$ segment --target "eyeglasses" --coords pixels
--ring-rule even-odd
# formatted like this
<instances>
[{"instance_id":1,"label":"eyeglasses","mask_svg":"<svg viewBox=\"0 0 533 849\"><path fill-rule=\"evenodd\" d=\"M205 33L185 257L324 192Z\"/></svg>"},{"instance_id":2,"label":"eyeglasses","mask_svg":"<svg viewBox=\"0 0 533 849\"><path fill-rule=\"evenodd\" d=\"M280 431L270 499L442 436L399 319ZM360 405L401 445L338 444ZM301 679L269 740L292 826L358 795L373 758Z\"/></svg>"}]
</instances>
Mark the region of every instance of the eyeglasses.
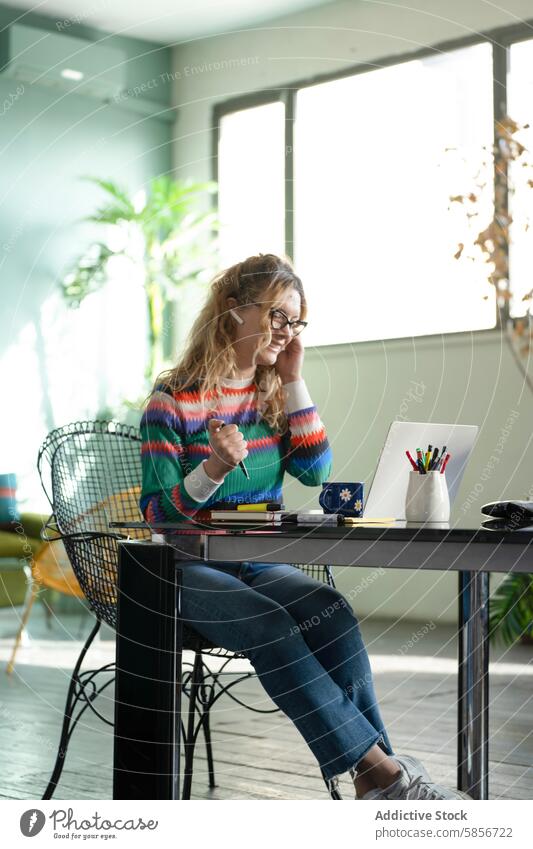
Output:
<instances>
[{"instance_id":1,"label":"eyeglasses","mask_svg":"<svg viewBox=\"0 0 533 849\"><path fill-rule=\"evenodd\" d=\"M285 313L279 308L269 310L269 313L271 328L275 330L283 330L287 325L289 326L293 336L298 336L309 323L300 319L291 321ZM250 302L247 306L255 306L262 308L263 304L259 302Z\"/></svg>"},{"instance_id":2,"label":"eyeglasses","mask_svg":"<svg viewBox=\"0 0 533 849\"><path fill-rule=\"evenodd\" d=\"M273 309L269 312L271 327L276 330L283 330L287 325L289 326L293 336L299 335L308 323L302 320L289 320L288 316L281 310L277 309Z\"/></svg>"}]
</instances>

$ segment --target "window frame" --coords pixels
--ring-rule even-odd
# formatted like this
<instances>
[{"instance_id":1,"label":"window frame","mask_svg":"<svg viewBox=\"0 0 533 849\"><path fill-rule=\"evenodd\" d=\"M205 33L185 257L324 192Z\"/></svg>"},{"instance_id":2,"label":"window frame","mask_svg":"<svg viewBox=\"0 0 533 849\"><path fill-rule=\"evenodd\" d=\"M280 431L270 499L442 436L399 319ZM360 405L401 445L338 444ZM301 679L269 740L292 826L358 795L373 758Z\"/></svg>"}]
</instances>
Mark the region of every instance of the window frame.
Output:
<instances>
[{"instance_id":1,"label":"window frame","mask_svg":"<svg viewBox=\"0 0 533 849\"><path fill-rule=\"evenodd\" d=\"M277 102L283 103L285 107L285 173L284 177L285 195L285 252L292 257L293 235L293 158L292 153L295 95L286 88L280 89L264 89L255 91L218 102L214 105L212 113L212 180L218 184L219 172L219 158L218 154L222 119L227 115L246 109ZM218 190L213 196L213 209L218 207ZM291 245L291 250L287 251L287 245ZM287 150L290 143L290 154Z\"/></svg>"},{"instance_id":2,"label":"window frame","mask_svg":"<svg viewBox=\"0 0 533 849\"><path fill-rule=\"evenodd\" d=\"M369 62L357 63L341 70L314 75L288 83L275 89L260 89L217 102L212 109L212 179L217 182L219 173L218 156L221 122L223 117L231 113L277 101L284 102L285 108L285 252L288 256L293 257L294 241L294 122L297 93L302 89L319 84L333 81L427 57L444 52L450 53L463 48L489 42L492 48L493 82L492 89L494 124L505 116L507 111L507 88L511 45L524 41L533 40L533 18L519 24L495 28L460 38L442 41L430 46L396 55L388 56ZM509 321L514 323L517 319L510 316L509 302L506 298L500 308L496 298L495 308L496 314L494 327L464 331L424 334L415 337L432 339L445 336L463 337L480 334L501 334ZM386 337L386 341L409 341L412 337ZM325 347L333 345L358 344L356 339L351 342L328 343ZM214 209L218 203L218 192L213 195ZM506 191L505 196L505 210L508 211L508 195ZM496 133L492 141L496 142Z\"/></svg>"}]
</instances>

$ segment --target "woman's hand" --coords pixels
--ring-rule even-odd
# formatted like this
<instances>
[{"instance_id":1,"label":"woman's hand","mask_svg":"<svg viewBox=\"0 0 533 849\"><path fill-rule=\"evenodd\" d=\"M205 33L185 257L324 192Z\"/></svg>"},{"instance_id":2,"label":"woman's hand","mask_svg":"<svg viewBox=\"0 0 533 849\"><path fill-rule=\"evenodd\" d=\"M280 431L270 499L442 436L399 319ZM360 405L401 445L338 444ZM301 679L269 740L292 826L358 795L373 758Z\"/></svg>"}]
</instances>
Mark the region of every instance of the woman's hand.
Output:
<instances>
[{"instance_id":1,"label":"woman's hand","mask_svg":"<svg viewBox=\"0 0 533 849\"><path fill-rule=\"evenodd\" d=\"M226 475L242 460L248 456L247 445L243 435L234 424L221 427L224 423L222 420L212 419L208 423L209 442L211 449L211 455L204 464L205 473L215 482L222 483Z\"/></svg>"},{"instance_id":2,"label":"woman's hand","mask_svg":"<svg viewBox=\"0 0 533 849\"><path fill-rule=\"evenodd\" d=\"M275 364L275 368L281 379L283 384L301 379L304 355L304 347L300 336L294 336L285 349L279 353L277 360Z\"/></svg>"}]
</instances>

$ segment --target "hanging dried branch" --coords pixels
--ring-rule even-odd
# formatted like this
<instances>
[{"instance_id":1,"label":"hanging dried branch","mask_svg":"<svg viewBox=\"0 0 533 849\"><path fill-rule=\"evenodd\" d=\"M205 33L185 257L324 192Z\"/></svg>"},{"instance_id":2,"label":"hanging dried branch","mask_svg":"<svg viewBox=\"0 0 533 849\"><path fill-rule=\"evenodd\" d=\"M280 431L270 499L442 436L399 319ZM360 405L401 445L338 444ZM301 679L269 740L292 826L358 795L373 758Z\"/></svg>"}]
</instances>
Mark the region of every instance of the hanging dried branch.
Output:
<instances>
[{"instance_id":1,"label":"hanging dried branch","mask_svg":"<svg viewBox=\"0 0 533 849\"><path fill-rule=\"evenodd\" d=\"M500 306L513 297L509 277L509 251L513 219L509 211L509 197L516 191L509 178L510 163L518 164L523 168L533 168L526 147L515 137L520 131L529 128L528 124L520 125L508 115L495 123L495 139L492 151L495 181L494 186L494 209L492 219L485 228L479 231L473 242L473 247L480 250L490 268L487 277L487 282L495 288L498 302ZM478 215L474 208L479 201L479 196L471 191L467 193L450 196L450 202L462 204L465 209L465 214L469 220ZM513 334L518 338L526 336L526 324L518 319L514 324ZM461 241L454 256L458 260L462 258L474 259L471 255L465 254L465 246ZM532 340L530 328L528 305L527 341L522 350L529 354ZM533 299L533 289L522 298L525 303ZM533 189L533 177L527 179L526 185ZM529 230L529 221L525 221L524 231Z\"/></svg>"}]
</instances>

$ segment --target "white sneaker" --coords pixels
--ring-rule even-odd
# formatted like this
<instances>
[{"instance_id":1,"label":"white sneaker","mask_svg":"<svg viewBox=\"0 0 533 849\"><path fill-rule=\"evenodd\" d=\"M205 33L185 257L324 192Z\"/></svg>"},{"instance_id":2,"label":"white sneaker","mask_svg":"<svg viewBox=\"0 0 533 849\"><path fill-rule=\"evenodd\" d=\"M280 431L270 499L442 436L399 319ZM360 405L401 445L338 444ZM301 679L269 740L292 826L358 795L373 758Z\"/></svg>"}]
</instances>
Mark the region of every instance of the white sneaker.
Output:
<instances>
[{"instance_id":1,"label":"white sneaker","mask_svg":"<svg viewBox=\"0 0 533 849\"><path fill-rule=\"evenodd\" d=\"M426 782L432 782L432 779L421 761L412 756L406 755L394 755L390 756L401 765L404 766L406 771L411 778L415 778L420 775Z\"/></svg>"},{"instance_id":2,"label":"white sneaker","mask_svg":"<svg viewBox=\"0 0 533 849\"><path fill-rule=\"evenodd\" d=\"M363 795L362 800L408 799L413 800L450 799L469 799L473 798L464 792L434 783L420 761L409 756L393 756L393 757L399 764L401 771L400 777L385 789L376 788Z\"/></svg>"},{"instance_id":3,"label":"white sneaker","mask_svg":"<svg viewBox=\"0 0 533 849\"><path fill-rule=\"evenodd\" d=\"M400 765L404 767L406 773L411 781L418 776L422 776L423 780L427 782L433 782L429 774L420 760L408 755L397 755L395 754L390 756ZM355 787L357 772L356 768L351 768L350 773ZM357 799L361 798L356 795L355 798Z\"/></svg>"}]
</instances>

